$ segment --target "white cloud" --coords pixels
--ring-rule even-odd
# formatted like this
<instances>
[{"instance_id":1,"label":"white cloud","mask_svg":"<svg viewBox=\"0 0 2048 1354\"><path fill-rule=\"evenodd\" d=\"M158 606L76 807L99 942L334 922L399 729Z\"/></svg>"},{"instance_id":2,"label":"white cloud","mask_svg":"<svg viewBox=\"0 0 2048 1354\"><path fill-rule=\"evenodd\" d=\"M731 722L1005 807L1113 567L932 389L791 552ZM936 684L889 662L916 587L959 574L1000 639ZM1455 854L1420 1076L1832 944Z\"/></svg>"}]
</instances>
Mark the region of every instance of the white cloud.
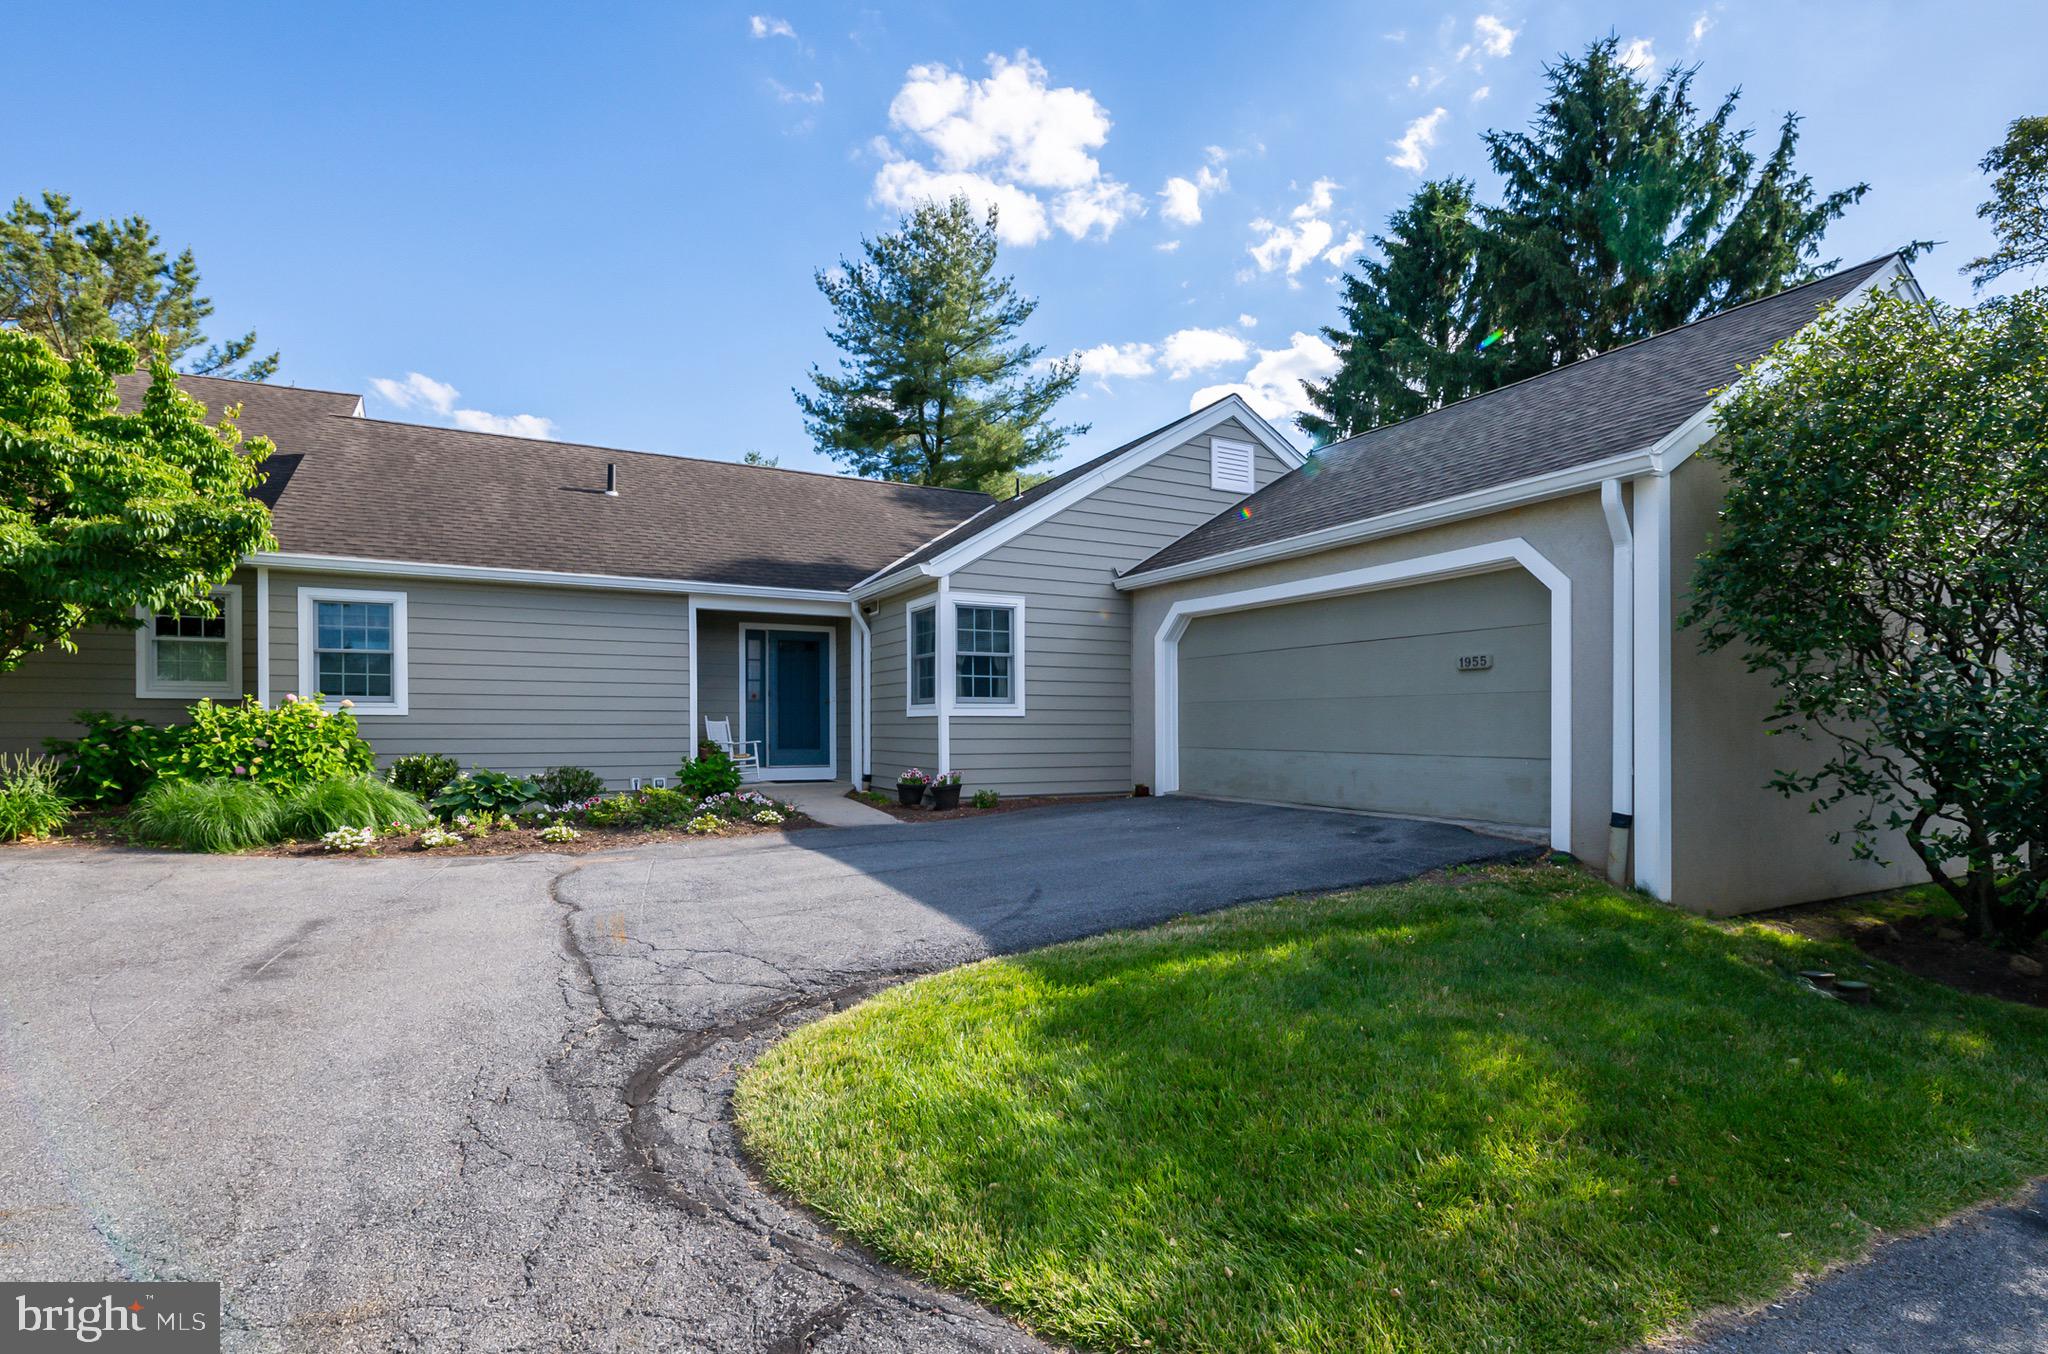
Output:
<instances>
[{"instance_id":1,"label":"white cloud","mask_svg":"<svg viewBox=\"0 0 2048 1354\"><path fill-rule=\"evenodd\" d=\"M1324 220L1308 220L1295 227L1284 226L1262 218L1252 221L1252 229L1265 237L1247 248L1262 273L1282 268L1290 275L1298 272L1328 247L1334 234L1332 226Z\"/></svg>"},{"instance_id":2,"label":"white cloud","mask_svg":"<svg viewBox=\"0 0 2048 1354\"><path fill-rule=\"evenodd\" d=\"M1003 217L1003 237L1007 243L1028 244L1046 236L1047 209L1037 190L1058 190L1050 219L1076 239L1098 232L1106 237L1125 218L1143 213L1144 201L1126 185L1104 174L1093 153L1104 145L1112 124L1105 109L1084 89L1051 86L1046 68L1022 50L1013 57L988 56L989 76L976 80L937 62L912 67L889 107L890 124L922 144L934 162L930 165L900 157L890 148L874 183L875 200L899 208L921 198L961 191L978 203L995 202Z\"/></svg>"},{"instance_id":3,"label":"white cloud","mask_svg":"<svg viewBox=\"0 0 2048 1354\"><path fill-rule=\"evenodd\" d=\"M552 420L532 414L498 415L472 409L455 409L452 414L456 425L464 430L524 438L545 439L553 436L554 426Z\"/></svg>"},{"instance_id":4,"label":"white cloud","mask_svg":"<svg viewBox=\"0 0 2048 1354\"><path fill-rule=\"evenodd\" d=\"M1714 25L1714 21L1710 13L1703 10L1695 19L1689 31L1689 42L1691 46L1697 47Z\"/></svg>"},{"instance_id":5,"label":"white cloud","mask_svg":"<svg viewBox=\"0 0 2048 1354\"><path fill-rule=\"evenodd\" d=\"M1316 336L1296 331L1285 349L1259 349L1259 358L1240 382L1203 387L1193 392L1188 408L1196 409L1234 392L1244 397L1260 415L1275 419L1291 417L1307 411L1310 407L1301 381L1326 379L1338 369L1339 359L1329 345Z\"/></svg>"},{"instance_id":6,"label":"white cloud","mask_svg":"<svg viewBox=\"0 0 2048 1354\"><path fill-rule=\"evenodd\" d=\"M1079 363L1082 372L1105 384L1110 377L1135 378L1152 374L1155 370L1155 347L1148 343L1131 342L1120 345L1106 343L1070 354L1071 359Z\"/></svg>"},{"instance_id":7,"label":"white cloud","mask_svg":"<svg viewBox=\"0 0 2048 1354\"><path fill-rule=\"evenodd\" d=\"M1365 243L1362 232L1353 230L1340 242L1325 250L1321 256L1324 262L1332 266L1341 268L1349 261L1363 252Z\"/></svg>"},{"instance_id":8,"label":"white cloud","mask_svg":"<svg viewBox=\"0 0 2048 1354\"><path fill-rule=\"evenodd\" d=\"M1237 320L1239 327L1248 329L1257 327L1258 321L1256 317L1248 313L1240 313Z\"/></svg>"},{"instance_id":9,"label":"white cloud","mask_svg":"<svg viewBox=\"0 0 2048 1354\"><path fill-rule=\"evenodd\" d=\"M1050 234L1045 206L1038 197L1013 185L1000 183L977 173L938 173L915 161L898 159L884 165L874 179L873 197L881 205L904 212L925 201L945 201L956 195L965 196L980 212L992 205L998 209L998 237L1004 244L1032 245Z\"/></svg>"},{"instance_id":10,"label":"white cloud","mask_svg":"<svg viewBox=\"0 0 2048 1354\"><path fill-rule=\"evenodd\" d=\"M1482 53L1490 58L1503 58L1510 55L1519 30L1510 27L1496 15L1482 14L1475 19L1473 29L1475 42Z\"/></svg>"},{"instance_id":11,"label":"white cloud","mask_svg":"<svg viewBox=\"0 0 2048 1354\"><path fill-rule=\"evenodd\" d=\"M555 427L551 420L531 414L497 415L477 410L455 407L460 393L455 387L417 372L410 372L402 380L372 378L371 385L379 397L400 409L425 411L451 418L456 426L468 430L534 438L551 437Z\"/></svg>"},{"instance_id":12,"label":"white cloud","mask_svg":"<svg viewBox=\"0 0 2048 1354\"><path fill-rule=\"evenodd\" d=\"M1154 247L1156 251L1170 254L1178 251L1182 243L1178 238L1157 243Z\"/></svg>"},{"instance_id":13,"label":"white cloud","mask_svg":"<svg viewBox=\"0 0 2048 1354\"><path fill-rule=\"evenodd\" d=\"M1448 111L1440 105L1431 112L1416 119L1408 125L1400 139L1393 143L1399 153L1386 158L1389 164L1421 175L1429 164L1427 152L1435 145L1439 126Z\"/></svg>"},{"instance_id":14,"label":"white cloud","mask_svg":"<svg viewBox=\"0 0 2048 1354\"><path fill-rule=\"evenodd\" d=\"M771 77L766 82L780 102L816 105L824 103L825 95L821 83L814 81L810 92L790 88Z\"/></svg>"},{"instance_id":15,"label":"white cloud","mask_svg":"<svg viewBox=\"0 0 2048 1354\"><path fill-rule=\"evenodd\" d=\"M1201 198L1228 190L1228 171L1216 172L1203 165L1193 179L1177 176L1168 179L1159 195L1166 201L1161 214L1168 220L1184 226L1198 225L1202 219Z\"/></svg>"},{"instance_id":16,"label":"white cloud","mask_svg":"<svg viewBox=\"0 0 2048 1354\"><path fill-rule=\"evenodd\" d=\"M373 378L371 384L378 395L387 402L401 409L427 409L442 415L449 414L459 396L459 391L454 387L417 372L409 372L403 379Z\"/></svg>"},{"instance_id":17,"label":"white cloud","mask_svg":"<svg viewBox=\"0 0 2048 1354\"><path fill-rule=\"evenodd\" d=\"M1481 85L1472 92L1469 97L1471 101L1476 102L1481 101L1489 97L1491 92L1490 85Z\"/></svg>"},{"instance_id":18,"label":"white cloud","mask_svg":"<svg viewBox=\"0 0 2048 1354\"><path fill-rule=\"evenodd\" d=\"M749 18L749 32L754 39L763 39L773 37L784 37L794 40L797 35L792 25L786 19L756 14Z\"/></svg>"},{"instance_id":19,"label":"white cloud","mask_svg":"<svg viewBox=\"0 0 2048 1354\"><path fill-rule=\"evenodd\" d=\"M1333 204L1333 190L1339 186L1335 181L1327 178L1318 178L1312 183L1309 199L1295 207L1290 214L1296 221L1327 215Z\"/></svg>"},{"instance_id":20,"label":"white cloud","mask_svg":"<svg viewBox=\"0 0 2048 1354\"><path fill-rule=\"evenodd\" d=\"M1243 359L1249 351L1249 346L1242 338L1225 330L1197 328L1184 328L1170 335L1163 341L1162 354L1171 379L1183 379L1196 372Z\"/></svg>"},{"instance_id":21,"label":"white cloud","mask_svg":"<svg viewBox=\"0 0 2048 1354\"><path fill-rule=\"evenodd\" d=\"M1655 67L1657 61L1652 39L1645 37L1635 37L1622 44L1619 53L1619 61L1629 69L1646 73Z\"/></svg>"}]
</instances>

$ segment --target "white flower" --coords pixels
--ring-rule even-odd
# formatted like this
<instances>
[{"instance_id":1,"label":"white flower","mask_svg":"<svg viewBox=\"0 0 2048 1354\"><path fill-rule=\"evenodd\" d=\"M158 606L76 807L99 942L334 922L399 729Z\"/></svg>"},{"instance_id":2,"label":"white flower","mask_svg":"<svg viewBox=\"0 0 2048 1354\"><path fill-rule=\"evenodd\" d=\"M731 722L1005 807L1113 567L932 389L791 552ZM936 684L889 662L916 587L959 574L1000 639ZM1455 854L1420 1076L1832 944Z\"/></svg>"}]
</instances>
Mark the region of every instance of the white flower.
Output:
<instances>
[{"instance_id":1,"label":"white flower","mask_svg":"<svg viewBox=\"0 0 2048 1354\"><path fill-rule=\"evenodd\" d=\"M696 834L705 834L716 833L721 827L721 820L712 814L703 814L690 820L686 825L689 832Z\"/></svg>"},{"instance_id":2,"label":"white flower","mask_svg":"<svg viewBox=\"0 0 2048 1354\"><path fill-rule=\"evenodd\" d=\"M539 836L542 841L553 844L572 842L578 840L581 834L569 824L562 822L556 822L541 830Z\"/></svg>"},{"instance_id":3,"label":"white flower","mask_svg":"<svg viewBox=\"0 0 2048 1354\"><path fill-rule=\"evenodd\" d=\"M462 844L462 837L439 826L431 826L420 834L418 844L423 850Z\"/></svg>"},{"instance_id":4,"label":"white flower","mask_svg":"<svg viewBox=\"0 0 2048 1354\"><path fill-rule=\"evenodd\" d=\"M784 815L772 808L763 808L753 816L753 821L758 824L771 825L779 824L785 821Z\"/></svg>"},{"instance_id":5,"label":"white flower","mask_svg":"<svg viewBox=\"0 0 2048 1354\"><path fill-rule=\"evenodd\" d=\"M350 852L373 845L376 839L370 828L341 827L323 835L320 840L324 850Z\"/></svg>"}]
</instances>

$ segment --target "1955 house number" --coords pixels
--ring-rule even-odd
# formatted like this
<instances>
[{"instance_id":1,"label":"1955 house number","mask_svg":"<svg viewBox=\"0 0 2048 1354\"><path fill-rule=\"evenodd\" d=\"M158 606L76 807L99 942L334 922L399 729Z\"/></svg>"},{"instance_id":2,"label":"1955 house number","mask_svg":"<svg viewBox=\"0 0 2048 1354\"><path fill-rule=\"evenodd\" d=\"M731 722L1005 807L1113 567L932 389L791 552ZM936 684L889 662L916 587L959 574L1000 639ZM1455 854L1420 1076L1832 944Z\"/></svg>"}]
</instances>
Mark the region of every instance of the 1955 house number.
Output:
<instances>
[{"instance_id":1,"label":"1955 house number","mask_svg":"<svg viewBox=\"0 0 2048 1354\"><path fill-rule=\"evenodd\" d=\"M1457 660L1457 667L1460 672L1482 671L1490 669L1493 665L1493 659L1492 654L1482 654L1461 655Z\"/></svg>"}]
</instances>

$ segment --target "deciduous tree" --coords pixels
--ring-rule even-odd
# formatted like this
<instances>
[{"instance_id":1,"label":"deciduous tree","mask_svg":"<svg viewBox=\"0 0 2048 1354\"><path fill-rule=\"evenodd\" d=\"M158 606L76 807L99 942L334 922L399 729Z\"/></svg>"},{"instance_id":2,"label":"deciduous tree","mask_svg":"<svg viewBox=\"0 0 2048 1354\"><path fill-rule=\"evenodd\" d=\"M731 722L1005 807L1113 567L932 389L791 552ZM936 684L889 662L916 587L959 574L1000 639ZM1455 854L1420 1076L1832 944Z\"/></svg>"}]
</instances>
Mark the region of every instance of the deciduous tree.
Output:
<instances>
[{"instance_id":1,"label":"deciduous tree","mask_svg":"<svg viewBox=\"0 0 2048 1354\"><path fill-rule=\"evenodd\" d=\"M1991 221L1999 246L1990 254L1970 261L1964 268L1978 289L2013 270L2037 270L2048 264L2048 115L2018 119L2011 123L2004 141L1985 156L1980 168L1993 176L1992 197L1978 207L1978 215Z\"/></svg>"}]
</instances>

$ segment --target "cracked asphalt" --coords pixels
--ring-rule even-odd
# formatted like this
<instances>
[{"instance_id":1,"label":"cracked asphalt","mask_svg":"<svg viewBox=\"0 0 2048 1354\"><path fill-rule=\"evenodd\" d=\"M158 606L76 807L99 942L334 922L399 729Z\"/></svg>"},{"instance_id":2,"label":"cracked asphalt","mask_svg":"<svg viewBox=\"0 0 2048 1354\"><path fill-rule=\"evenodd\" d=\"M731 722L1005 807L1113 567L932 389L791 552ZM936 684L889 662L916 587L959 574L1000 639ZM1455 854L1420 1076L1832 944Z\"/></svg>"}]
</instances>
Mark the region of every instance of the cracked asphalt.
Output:
<instances>
[{"instance_id":1,"label":"cracked asphalt","mask_svg":"<svg viewBox=\"0 0 2048 1354\"><path fill-rule=\"evenodd\" d=\"M237 1350L1021 1350L1041 1347L1006 1319L877 1264L756 1183L739 1157L726 1106L736 1069L788 1028L896 981L997 953L1254 898L1373 882L1529 849L1442 825L1175 799L1112 801L916 827L827 829L580 856L284 860L27 848L0 853L0 1271L9 1279L209 1279L223 1282L226 1348Z\"/></svg>"}]
</instances>

